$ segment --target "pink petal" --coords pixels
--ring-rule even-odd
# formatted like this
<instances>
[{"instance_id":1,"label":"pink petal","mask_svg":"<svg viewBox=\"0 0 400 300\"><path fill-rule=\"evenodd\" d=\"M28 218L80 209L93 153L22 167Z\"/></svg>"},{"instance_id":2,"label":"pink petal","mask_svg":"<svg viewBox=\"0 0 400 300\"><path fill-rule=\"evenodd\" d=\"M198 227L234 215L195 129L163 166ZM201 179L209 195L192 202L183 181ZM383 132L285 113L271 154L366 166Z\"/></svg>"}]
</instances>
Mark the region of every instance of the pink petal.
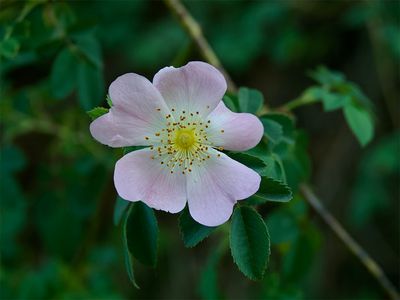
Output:
<instances>
[{"instance_id":1,"label":"pink petal","mask_svg":"<svg viewBox=\"0 0 400 300\"><path fill-rule=\"evenodd\" d=\"M208 119L211 121L209 126L208 135L208 139L216 146L220 146L227 150L242 151L255 147L260 141L264 132L263 126L260 120L254 115L247 113L235 113L229 110L222 101L221 101L214 111L209 115Z\"/></svg>"},{"instance_id":2,"label":"pink petal","mask_svg":"<svg viewBox=\"0 0 400 300\"><path fill-rule=\"evenodd\" d=\"M190 62L181 68L168 67L161 69L154 77L153 82L154 86L158 89L169 107L179 111L185 110L193 113L198 111L201 115L206 116L214 109L222 98L227 88L226 80L223 76L216 68L209 64L202 62Z\"/></svg>"},{"instance_id":3,"label":"pink petal","mask_svg":"<svg viewBox=\"0 0 400 300\"><path fill-rule=\"evenodd\" d=\"M205 161L203 165L193 169L192 173L187 176L187 191L189 210L192 217L198 222L207 226L217 226L227 221L232 213L233 207L237 200L245 199L257 192L259 188L261 178L256 172L240 163L215 150L210 150L211 158ZM217 157L218 152L221 156Z\"/></svg>"},{"instance_id":4,"label":"pink petal","mask_svg":"<svg viewBox=\"0 0 400 300\"><path fill-rule=\"evenodd\" d=\"M152 144L151 137L154 137L154 133L163 127L164 116L168 114L169 110L157 89L145 78L139 75L132 73L128 73L117 78L109 87L109 94L112 101L113 105L109 112L93 121L90 126L90 132L95 139L104 144L114 147L118 147L138 145L147 145ZM144 138L148 136L150 140Z\"/></svg>"},{"instance_id":5,"label":"pink petal","mask_svg":"<svg viewBox=\"0 0 400 300\"><path fill-rule=\"evenodd\" d=\"M116 163L114 175L114 184L119 195L124 199L131 201L137 201L141 200L149 206L153 208L173 213L181 211L184 207L186 203L186 185L185 176L178 172L171 174L169 168L161 165L159 159L151 159L155 152L148 149L144 149L131 152L124 156Z\"/></svg>"}]
</instances>

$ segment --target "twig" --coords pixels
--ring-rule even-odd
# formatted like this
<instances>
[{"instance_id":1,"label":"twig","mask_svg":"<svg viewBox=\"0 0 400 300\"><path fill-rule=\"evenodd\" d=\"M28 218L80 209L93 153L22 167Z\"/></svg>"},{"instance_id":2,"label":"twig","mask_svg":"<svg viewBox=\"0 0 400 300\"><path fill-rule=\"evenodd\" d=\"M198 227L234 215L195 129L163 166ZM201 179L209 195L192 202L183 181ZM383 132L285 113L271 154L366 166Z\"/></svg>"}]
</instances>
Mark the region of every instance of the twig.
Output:
<instances>
[{"instance_id":1,"label":"twig","mask_svg":"<svg viewBox=\"0 0 400 300\"><path fill-rule=\"evenodd\" d=\"M324 221L327 224L349 249L361 262L376 279L392 299L400 299L400 297L394 285L389 280L381 268L363 248L355 241L337 220L324 206L308 185L302 184L300 187L300 191L305 199L320 216Z\"/></svg>"},{"instance_id":2,"label":"twig","mask_svg":"<svg viewBox=\"0 0 400 300\"><path fill-rule=\"evenodd\" d=\"M353 239L343 227L329 212L322 204L312 191L308 185L302 184L300 190L306 200L321 217L332 230L342 241L345 245L364 265L367 269L377 280L392 299L396 300L400 300L400 297L395 287L389 280L381 268L357 242ZM223 67L213 50L209 45L202 33L201 28L182 4L177 0L164 0L168 7L177 16L182 28L183 26L193 40L206 61L211 64L220 69L225 76L228 82L228 89L232 92L237 92L236 86L231 79L229 75ZM300 105L307 104L302 100L297 100L288 107L292 109Z\"/></svg>"},{"instance_id":3,"label":"twig","mask_svg":"<svg viewBox=\"0 0 400 300\"><path fill-rule=\"evenodd\" d=\"M237 88L230 76L223 67L221 63L213 50L203 35L201 27L198 23L191 15L187 10L180 2L179 0L164 0L164 1L172 13L176 16L178 20L181 25L186 31L198 48L198 49L205 60L219 69L223 74L228 84L228 91L235 93L237 90Z\"/></svg>"},{"instance_id":4,"label":"twig","mask_svg":"<svg viewBox=\"0 0 400 300\"><path fill-rule=\"evenodd\" d=\"M288 102L277 109L285 112L289 112L299 107L312 104L317 103L319 99L302 97L300 95L300 97Z\"/></svg>"}]
</instances>

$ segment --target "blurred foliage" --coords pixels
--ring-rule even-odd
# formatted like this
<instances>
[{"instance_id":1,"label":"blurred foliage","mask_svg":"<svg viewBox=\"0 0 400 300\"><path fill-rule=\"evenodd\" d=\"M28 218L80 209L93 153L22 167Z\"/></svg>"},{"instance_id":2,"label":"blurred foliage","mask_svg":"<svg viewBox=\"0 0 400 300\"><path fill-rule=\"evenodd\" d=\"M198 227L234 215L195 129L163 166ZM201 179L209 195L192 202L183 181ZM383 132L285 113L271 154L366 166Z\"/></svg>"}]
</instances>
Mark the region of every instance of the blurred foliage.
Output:
<instances>
[{"instance_id":1,"label":"blurred foliage","mask_svg":"<svg viewBox=\"0 0 400 300\"><path fill-rule=\"evenodd\" d=\"M318 261L325 237L313 220L313 215L297 192L298 183L311 179L309 136L298 128L294 116L260 109L263 97L257 90L246 88L241 90L242 97L227 95L223 100L232 110L258 112L265 127L264 143L246 153L264 162L261 174L279 182L284 196L289 186L296 197L289 203L267 203L258 210L268 226L271 244L271 256L264 278L256 284L243 285L244 279L225 256L228 243L225 229L217 229L195 249L182 249L176 217L156 212L160 221L158 265L154 271L143 268L140 262L124 257L120 227L113 227L113 210L115 195L112 185L113 166L123 151L108 149L93 140L88 131L90 120L84 111L106 105L106 86L118 75L131 71L151 76L160 68L169 65L182 65L188 60L200 59L190 40L160 2L142 1L89 2L19 1L3 0L0 5L0 116L1 139L0 162L0 249L1 253L0 294L1 299L48 299L205 298L250 298L299 299L326 296L318 287L326 285ZM397 1L333 1L328 3L303 1L206 2L189 1L186 5L203 27L206 36L226 67L235 77L263 88L283 81L288 90L295 86L289 77L293 73L298 74L321 64L336 66L357 56L355 48L369 49L369 37L383 72L383 84L388 110L396 116L387 84L398 79L398 61L400 57L399 6ZM348 210L348 222L360 230L369 223L383 229L388 241L398 252L395 201L398 197L399 167L399 137L390 126L382 127L386 137L380 139L366 151L360 162ZM354 132L363 145L372 139L371 130L365 130L373 105L366 104L361 90L337 74L320 69L313 76L319 83L319 98L327 111L342 107L349 97L352 104L344 113ZM345 282L334 283L329 290L332 297L382 298L382 291L355 266L346 264L346 274L358 274ZM124 258L135 266L135 277L142 289L134 290L124 270ZM286 69L287 78L269 78L260 70L261 66L266 69ZM117 225L127 207L118 201L114 221ZM211 233L188 223L188 234L201 232L201 239ZM93 119L104 113L106 108L97 108L90 115ZM200 237L196 235L184 243L192 246ZM382 255L386 252L377 246L376 253ZM256 99L249 105L243 98ZM391 275L398 278L396 269ZM373 65L368 57L366 65Z\"/></svg>"},{"instance_id":2,"label":"blurred foliage","mask_svg":"<svg viewBox=\"0 0 400 300\"><path fill-rule=\"evenodd\" d=\"M397 196L390 193L398 188L398 180L400 177L400 150L399 146L400 137L400 133L396 132L382 139L362 157L359 167L357 179L353 189L353 193L349 213L349 219L355 226L360 227L364 226L376 215L384 213L388 209L390 209L391 199Z\"/></svg>"}]
</instances>

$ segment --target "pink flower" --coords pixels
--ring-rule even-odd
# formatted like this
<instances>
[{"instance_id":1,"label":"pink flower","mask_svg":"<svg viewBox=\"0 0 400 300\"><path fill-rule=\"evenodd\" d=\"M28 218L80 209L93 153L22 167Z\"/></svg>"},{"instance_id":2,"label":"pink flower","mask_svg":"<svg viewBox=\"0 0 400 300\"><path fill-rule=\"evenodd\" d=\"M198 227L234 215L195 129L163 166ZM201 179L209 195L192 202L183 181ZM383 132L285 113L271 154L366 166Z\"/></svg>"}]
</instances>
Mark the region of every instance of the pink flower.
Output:
<instances>
[{"instance_id":1,"label":"pink flower","mask_svg":"<svg viewBox=\"0 0 400 300\"><path fill-rule=\"evenodd\" d=\"M93 121L90 126L91 135L98 141L112 147L149 146L141 150L130 152L117 161L114 174L114 181L117 192L123 198L130 201L142 201L152 208L175 213L182 211L187 201L191 216L199 223L209 226L217 226L227 221L231 215L236 201L248 198L259 189L260 177L255 171L230 158L218 150L244 151L257 145L263 136L263 126L256 116L246 113L235 113L229 110L221 100L226 91L227 85L223 75L211 65L201 62L191 62L181 68L167 67L160 70L153 78L153 83L140 75L129 73L119 77L109 86L109 94L113 104L109 112Z\"/></svg>"}]
</instances>

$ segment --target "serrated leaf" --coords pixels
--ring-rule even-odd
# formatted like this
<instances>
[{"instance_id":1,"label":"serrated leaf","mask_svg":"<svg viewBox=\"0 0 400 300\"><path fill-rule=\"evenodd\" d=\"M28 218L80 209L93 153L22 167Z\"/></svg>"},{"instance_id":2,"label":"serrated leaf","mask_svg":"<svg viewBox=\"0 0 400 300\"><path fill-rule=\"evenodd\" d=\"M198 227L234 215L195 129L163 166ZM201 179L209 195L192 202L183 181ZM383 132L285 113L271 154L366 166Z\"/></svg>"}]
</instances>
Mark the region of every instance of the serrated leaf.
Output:
<instances>
[{"instance_id":1,"label":"serrated leaf","mask_svg":"<svg viewBox=\"0 0 400 300\"><path fill-rule=\"evenodd\" d=\"M87 111L87 113L92 120L94 120L103 115L107 113L108 113L109 109L102 107L96 107L91 110Z\"/></svg>"},{"instance_id":2,"label":"serrated leaf","mask_svg":"<svg viewBox=\"0 0 400 300\"><path fill-rule=\"evenodd\" d=\"M76 85L77 61L73 54L67 49L63 49L57 56L53 64L50 77L51 89L54 97L58 99L62 99L69 95L73 91Z\"/></svg>"},{"instance_id":3,"label":"serrated leaf","mask_svg":"<svg viewBox=\"0 0 400 300\"><path fill-rule=\"evenodd\" d=\"M270 141L274 143L278 143L281 139L283 135L283 129L282 125L275 121L276 120L271 119L266 116L265 116L261 118L260 119L264 127L264 134Z\"/></svg>"},{"instance_id":4,"label":"serrated leaf","mask_svg":"<svg viewBox=\"0 0 400 300\"><path fill-rule=\"evenodd\" d=\"M364 146L368 144L372 140L374 133L374 125L372 117L370 113L365 109L357 105L351 104L344 107L344 115L347 122L349 126L361 145Z\"/></svg>"},{"instance_id":5,"label":"serrated leaf","mask_svg":"<svg viewBox=\"0 0 400 300\"><path fill-rule=\"evenodd\" d=\"M286 142L289 143L293 143L293 136L295 129L294 122L292 118L285 114L277 113L270 113L265 115L264 115L259 119L264 119L266 118L275 122L279 124L282 128L282 135L281 139Z\"/></svg>"},{"instance_id":6,"label":"serrated leaf","mask_svg":"<svg viewBox=\"0 0 400 300\"><path fill-rule=\"evenodd\" d=\"M115 203L114 209L113 220L115 226L118 226L124 214L132 202L125 200L118 196L117 197Z\"/></svg>"},{"instance_id":7,"label":"serrated leaf","mask_svg":"<svg viewBox=\"0 0 400 300\"><path fill-rule=\"evenodd\" d=\"M133 263L132 256L129 249L128 244L127 227L127 223L129 215L129 211L128 214L125 216L124 221L122 228L122 234L123 248L125 265L128 276L131 282L134 286L135 287L139 289L139 287L136 282L134 274Z\"/></svg>"},{"instance_id":8,"label":"serrated leaf","mask_svg":"<svg viewBox=\"0 0 400 300\"><path fill-rule=\"evenodd\" d=\"M257 205L262 204L268 201L279 202L289 202L292 198L292 192L289 186L281 182L263 175L261 179L260 187L256 194L252 195L246 202L252 205Z\"/></svg>"},{"instance_id":9,"label":"serrated leaf","mask_svg":"<svg viewBox=\"0 0 400 300\"><path fill-rule=\"evenodd\" d=\"M260 91L243 87L239 89L238 96L239 108L240 112L246 112L250 113L255 114L260 110L264 102L264 99L262 94Z\"/></svg>"},{"instance_id":10,"label":"serrated leaf","mask_svg":"<svg viewBox=\"0 0 400 300\"><path fill-rule=\"evenodd\" d=\"M260 175L269 177L278 180L282 180L283 178L282 168L279 162L277 161L275 156L271 154L267 158L266 156L263 160L266 166L262 171Z\"/></svg>"},{"instance_id":11,"label":"serrated leaf","mask_svg":"<svg viewBox=\"0 0 400 300\"><path fill-rule=\"evenodd\" d=\"M265 166L258 172L262 176L266 176L277 180L281 180L286 183L285 176L285 171L283 167L282 162L280 158L276 153L272 152L266 143L259 143L257 146L243 153L243 154L247 154L262 160Z\"/></svg>"},{"instance_id":12,"label":"serrated leaf","mask_svg":"<svg viewBox=\"0 0 400 300\"><path fill-rule=\"evenodd\" d=\"M210 227L200 224L194 220L190 215L189 211L186 207L181 214L179 218L179 225L183 240L185 247L193 247L195 246L204 239L209 236L216 227Z\"/></svg>"},{"instance_id":13,"label":"serrated leaf","mask_svg":"<svg viewBox=\"0 0 400 300\"><path fill-rule=\"evenodd\" d=\"M266 225L261 217L254 208L243 206L238 206L233 213L230 235L230 245L232 256L240 271L252 280L259 280L263 277L267 264L270 253L270 244L268 231Z\"/></svg>"},{"instance_id":14,"label":"serrated leaf","mask_svg":"<svg viewBox=\"0 0 400 300\"><path fill-rule=\"evenodd\" d=\"M226 154L231 158L243 164L259 173L263 171L266 166L266 165L263 160L257 157L247 153L229 152Z\"/></svg>"},{"instance_id":15,"label":"serrated leaf","mask_svg":"<svg viewBox=\"0 0 400 300\"><path fill-rule=\"evenodd\" d=\"M86 63L82 63L78 65L77 77L78 97L80 105L83 109L88 110L95 106L100 104L103 100L104 94L104 82L102 70L94 67Z\"/></svg>"},{"instance_id":16,"label":"serrated leaf","mask_svg":"<svg viewBox=\"0 0 400 300\"><path fill-rule=\"evenodd\" d=\"M155 266L157 261L158 239L158 227L156 218L153 209L150 208L142 202L136 202L132 204L128 213L128 219L126 225L126 231L128 247L130 252L137 260L146 265Z\"/></svg>"},{"instance_id":17,"label":"serrated leaf","mask_svg":"<svg viewBox=\"0 0 400 300\"><path fill-rule=\"evenodd\" d=\"M112 105L112 100L108 94L106 97L107 104L109 105L110 109L111 108L113 104Z\"/></svg>"}]
</instances>

